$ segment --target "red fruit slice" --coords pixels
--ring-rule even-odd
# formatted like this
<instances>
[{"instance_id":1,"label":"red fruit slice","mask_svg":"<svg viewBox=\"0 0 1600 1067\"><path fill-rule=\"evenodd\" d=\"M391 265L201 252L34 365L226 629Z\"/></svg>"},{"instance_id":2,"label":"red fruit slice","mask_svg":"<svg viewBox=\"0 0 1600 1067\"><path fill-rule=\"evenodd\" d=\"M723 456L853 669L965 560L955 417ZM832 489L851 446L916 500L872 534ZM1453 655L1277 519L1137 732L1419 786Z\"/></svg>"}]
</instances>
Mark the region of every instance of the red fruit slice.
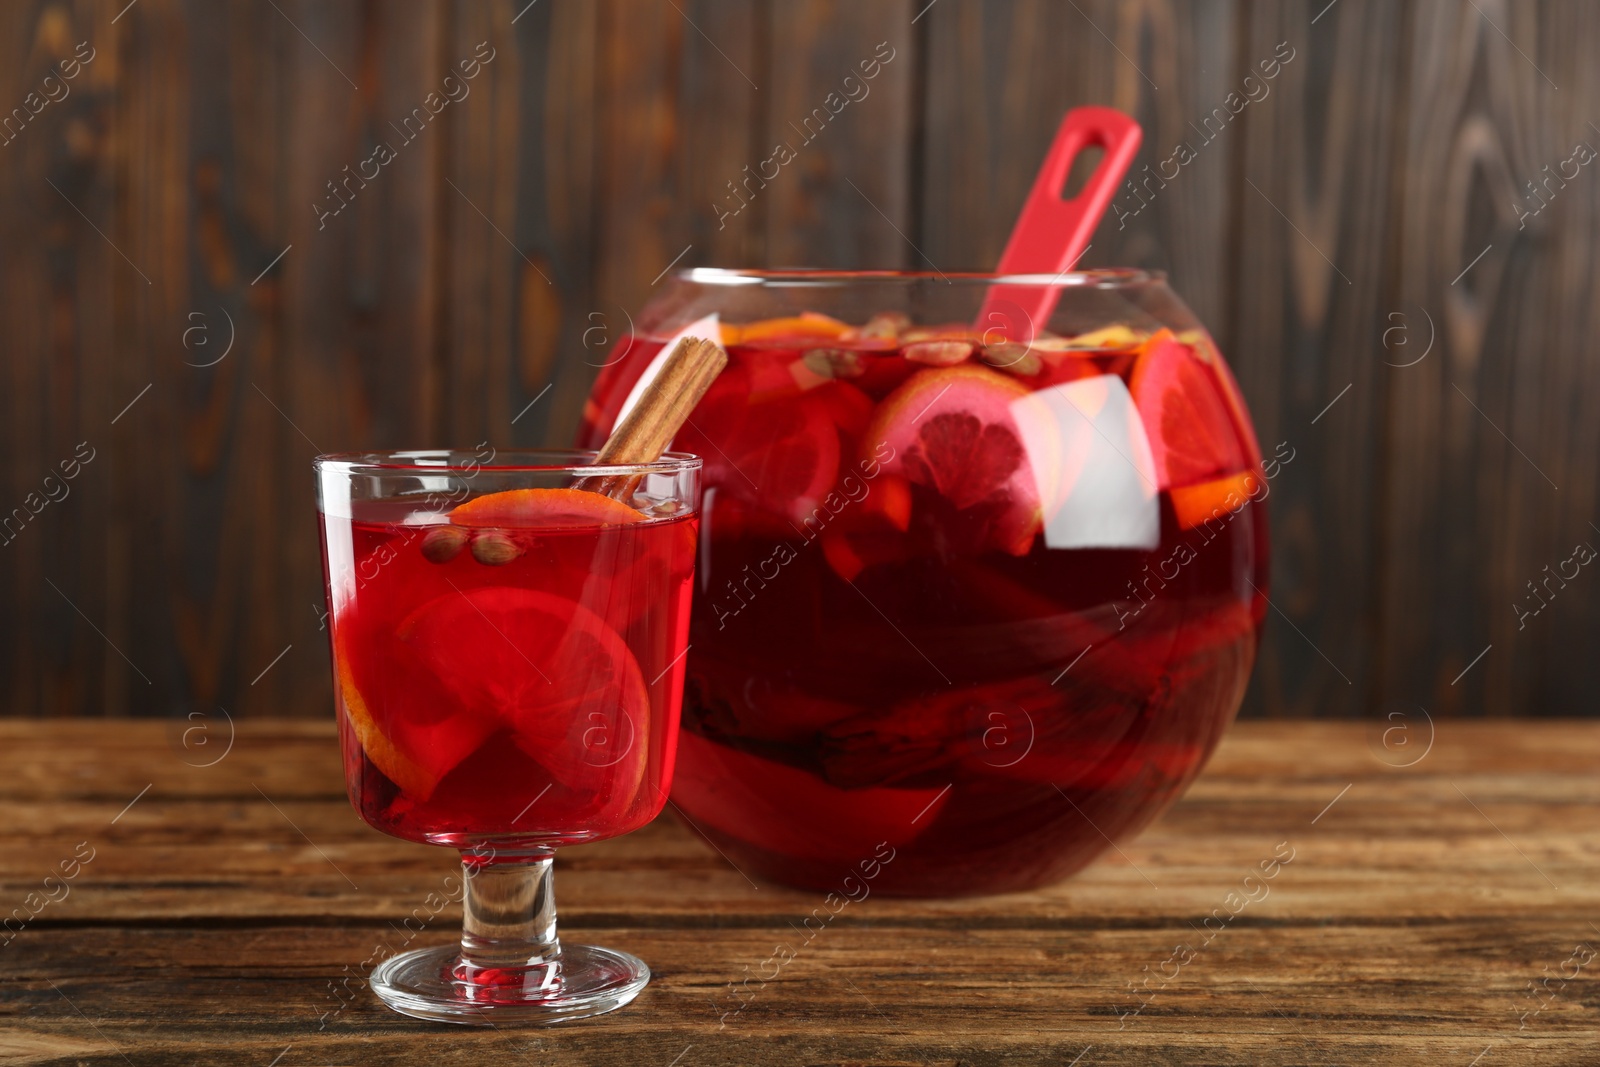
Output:
<instances>
[{"instance_id":1,"label":"red fruit slice","mask_svg":"<svg viewBox=\"0 0 1600 1067\"><path fill-rule=\"evenodd\" d=\"M840 437L828 420L806 403L788 400L745 405L731 395L723 395L710 405L702 402L675 440L675 446L704 457L707 484L756 504L784 520L799 521L811 514L834 484L840 461Z\"/></svg>"},{"instance_id":2,"label":"red fruit slice","mask_svg":"<svg viewBox=\"0 0 1600 1067\"><path fill-rule=\"evenodd\" d=\"M870 397L858 388L847 382L834 380L821 384L808 395L807 401L811 404L835 425L844 436L851 451L870 422L874 405Z\"/></svg>"},{"instance_id":3,"label":"red fruit slice","mask_svg":"<svg viewBox=\"0 0 1600 1067\"><path fill-rule=\"evenodd\" d=\"M732 364L717 377L674 438L672 449L695 453L703 458L705 484L709 487L722 486L739 477L724 449L743 424L745 410L754 404L787 400L798 395L798 387L788 375L786 361L741 359Z\"/></svg>"},{"instance_id":4,"label":"red fruit slice","mask_svg":"<svg viewBox=\"0 0 1600 1067\"><path fill-rule=\"evenodd\" d=\"M905 535L911 523L912 498L909 480L899 475L883 473L868 483L867 495L847 508L823 533L820 539L825 558L833 570L847 581L853 581L864 569L878 564L904 560L909 554L909 540Z\"/></svg>"},{"instance_id":5,"label":"red fruit slice","mask_svg":"<svg viewBox=\"0 0 1600 1067\"><path fill-rule=\"evenodd\" d=\"M986 545L1018 555L1026 554L1041 523L1038 484L1011 405L1031 394L1028 388L1011 377L974 364L918 371L883 401L863 439L863 455L887 444L893 448L893 458L883 465L887 472L903 475L914 483L933 488L956 510L992 508Z\"/></svg>"},{"instance_id":6,"label":"red fruit slice","mask_svg":"<svg viewBox=\"0 0 1600 1067\"><path fill-rule=\"evenodd\" d=\"M492 585L440 596L412 612L397 633L462 708L486 721L503 723L514 730L518 745L568 787L611 785L614 794L636 789L643 774L649 711L648 694L637 661L620 636L600 617L579 603L541 591Z\"/></svg>"},{"instance_id":7,"label":"red fruit slice","mask_svg":"<svg viewBox=\"0 0 1600 1067\"><path fill-rule=\"evenodd\" d=\"M1252 468L1261 465L1261 452L1254 428L1237 382L1208 332L1201 328L1193 328L1178 332L1175 339L1190 346L1196 357L1209 368L1216 378L1219 389L1227 405L1239 438L1243 442L1248 463Z\"/></svg>"},{"instance_id":8,"label":"red fruit slice","mask_svg":"<svg viewBox=\"0 0 1600 1067\"><path fill-rule=\"evenodd\" d=\"M793 352L780 351L748 351L742 354L736 367L723 373L716 384L727 383L723 392L730 393L737 390L743 398L742 403L762 403L773 400L790 399L821 381L806 381L795 369L801 365Z\"/></svg>"},{"instance_id":9,"label":"red fruit slice","mask_svg":"<svg viewBox=\"0 0 1600 1067\"><path fill-rule=\"evenodd\" d=\"M933 824L949 797L948 787L920 789L871 788L848 790L832 786L807 772L727 747L684 730L680 735L673 797L695 822L758 847L793 858L851 865L871 857L882 842L894 847L905 845Z\"/></svg>"},{"instance_id":10,"label":"red fruit slice","mask_svg":"<svg viewBox=\"0 0 1600 1067\"><path fill-rule=\"evenodd\" d=\"M1042 367L1039 377L1032 383L1039 388L1056 385L1099 375L1105 372L1092 360L1086 358L1080 353L1044 353L1042 360Z\"/></svg>"},{"instance_id":11,"label":"red fruit slice","mask_svg":"<svg viewBox=\"0 0 1600 1067\"><path fill-rule=\"evenodd\" d=\"M1171 488L1202 482L1247 466L1238 433L1214 378L1189 347L1175 340L1169 330L1163 330L1154 335L1135 365L1129 387L1144 423L1161 488Z\"/></svg>"},{"instance_id":12,"label":"red fruit slice","mask_svg":"<svg viewBox=\"0 0 1600 1067\"><path fill-rule=\"evenodd\" d=\"M761 357L745 356L738 358L714 380L704 396L692 412L683 432L693 432L694 427L723 427L736 420L742 409L752 403L795 396L799 390L788 373L786 360L765 355ZM674 448L682 448L675 438Z\"/></svg>"},{"instance_id":13,"label":"red fruit slice","mask_svg":"<svg viewBox=\"0 0 1600 1067\"><path fill-rule=\"evenodd\" d=\"M519 489L488 494L462 503L451 511L450 519L453 524L472 527L561 528L594 526L636 522L645 518L641 512L608 496L583 490L558 488L554 489Z\"/></svg>"},{"instance_id":14,"label":"red fruit slice","mask_svg":"<svg viewBox=\"0 0 1600 1067\"><path fill-rule=\"evenodd\" d=\"M868 494L857 505L853 523L866 527L883 526L902 532L909 530L912 506L912 496L909 482L904 477L889 473L883 473L869 483Z\"/></svg>"}]
</instances>

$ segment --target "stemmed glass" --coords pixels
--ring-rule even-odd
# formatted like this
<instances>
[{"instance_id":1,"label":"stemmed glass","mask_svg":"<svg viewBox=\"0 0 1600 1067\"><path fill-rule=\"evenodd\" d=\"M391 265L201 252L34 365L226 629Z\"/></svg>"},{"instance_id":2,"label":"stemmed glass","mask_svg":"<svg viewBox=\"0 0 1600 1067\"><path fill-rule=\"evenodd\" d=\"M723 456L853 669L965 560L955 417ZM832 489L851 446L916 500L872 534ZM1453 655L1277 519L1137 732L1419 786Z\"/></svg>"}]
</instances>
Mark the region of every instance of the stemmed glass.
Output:
<instances>
[{"instance_id":1,"label":"stemmed glass","mask_svg":"<svg viewBox=\"0 0 1600 1067\"><path fill-rule=\"evenodd\" d=\"M628 833L649 822L666 803L675 751L697 530L699 458L675 452L643 464L595 466L593 452L420 451L325 455L316 460L337 709L349 797L365 822L395 837L459 849L463 865L463 930L460 943L405 952L378 965L369 983L386 1005L409 1016L459 1023L551 1022L608 1012L631 1001L649 980L647 964L626 952L559 942L552 885L553 849Z\"/></svg>"}]
</instances>

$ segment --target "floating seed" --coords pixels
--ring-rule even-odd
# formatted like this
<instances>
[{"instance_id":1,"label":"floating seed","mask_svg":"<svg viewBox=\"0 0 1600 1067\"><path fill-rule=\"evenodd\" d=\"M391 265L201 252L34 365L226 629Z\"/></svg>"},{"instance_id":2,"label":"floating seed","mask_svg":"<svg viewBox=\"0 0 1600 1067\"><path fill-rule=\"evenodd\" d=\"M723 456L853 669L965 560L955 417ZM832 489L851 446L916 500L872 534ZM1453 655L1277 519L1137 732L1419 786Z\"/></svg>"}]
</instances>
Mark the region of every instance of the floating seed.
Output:
<instances>
[{"instance_id":1,"label":"floating seed","mask_svg":"<svg viewBox=\"0 0 1600 1067\"><path fill-rule=\"evenodd\" d=\"M438 564L446 563L455 558L468 541L468 535L465 530L454 526L442 526L433 529L423 537L420 548L424 557L431 562Z\"/></svg>"},{"instance_id":2,"label":"floating seed","mask_svg":"<svg viewBox=\"0 0 1600 1067\"><path fill-rule=\"evenodd\" d=\"M1113 324L1069 339L1075 349L1123 350L1134 347L1143 342L1143 336L1124 324Z\"/></svg>"},{"instance_id":3,"label":"floating seed","mask_svg":"<svg viewBox=\"0 0 1600 1067\"><path fill-rule=\"evenodd\" d=\"M868 339L893 339L898 337L900 333L910 327L911 321L905 314L898 312L881 312L871 317L861 328L859 336Z\"/></svg>"},{"instance_id":4,"label":"floating seed","mask_svg":"<svg viewBox=\"0 0 1600 1067\"><path fill-rule=\"evenodd\" d=\"M965 361L972 355L973 346L967 342L957 341L931 341L907 345L903 350L904 358L913 362L936 367L952 366Z\"/></svg>"},{"instance_id":5,"label":"floating seed","mask_svg":"<svg viewBox=\"0 0 1600 1067\"><path fill-rule=\"evenodd\" d=\"M509 563L520 555L521 551L508 535L496 531L481 531L474 535L471 541L471 551L474 558L481 564L489 566L497 566Z\"/></svg>"},{"instance_id":6,"label":"floating seed","mask_svg":"<svg viewBox=\"0 0 1600 1067\"><path fill-rule=\"evenodd\" d=\"M981 358L990 365L1016 375L1031 377L1038 375L1042 369L1042 361L1040 355L1030 350L1027 345L1011 342L1007 342L989 346L981 350Z\"/></svg>"},{"instance_id":7,"label":"floating seed","mask_svg":"<svg viewBox=\"0 0 1600 1067\"><path fill-rule=\"evenodd\" d=\"M1038 335L1031 341L1029 347L1033 350L1046 353L1062 353L1085 350L1085 346L1073 339L1054 336Z\"/></svg>"},{"instance_id":8,"label":"floating seed","mask_svg":"<svg viewBox=\"0 0 1600 1067\"><path fill-rule=\"evenodd\" d=\"M802 361L806 368L821 377L828 378L858 378L866 372L859 354L851 351L840 349L813 349L804 354Z\"/></svg>"}]
</instances>

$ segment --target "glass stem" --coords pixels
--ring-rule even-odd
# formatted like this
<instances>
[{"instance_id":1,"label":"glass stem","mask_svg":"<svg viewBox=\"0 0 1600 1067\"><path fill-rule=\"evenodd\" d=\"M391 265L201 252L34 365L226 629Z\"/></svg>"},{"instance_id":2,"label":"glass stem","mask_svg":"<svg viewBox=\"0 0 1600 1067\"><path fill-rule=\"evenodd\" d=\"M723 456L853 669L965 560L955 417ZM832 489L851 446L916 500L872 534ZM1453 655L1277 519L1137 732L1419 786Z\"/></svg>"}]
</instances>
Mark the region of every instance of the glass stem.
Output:
<instances>
[{"instance_id":1,"label":"glass stem","mask_svg":"<svg viewBox=\"0 0 1600 1067\"><path fill-rule=\"evenodd\" d=\"M463 925L459 978L479 984L487 978L498 985L518 972L540 971L535 975L523 974L526 986L545 986L559 982L560 943L557 936L553 881L553 858L549 853L483 857L472 852L463 852Z\"/></svg>"}]
</instances>

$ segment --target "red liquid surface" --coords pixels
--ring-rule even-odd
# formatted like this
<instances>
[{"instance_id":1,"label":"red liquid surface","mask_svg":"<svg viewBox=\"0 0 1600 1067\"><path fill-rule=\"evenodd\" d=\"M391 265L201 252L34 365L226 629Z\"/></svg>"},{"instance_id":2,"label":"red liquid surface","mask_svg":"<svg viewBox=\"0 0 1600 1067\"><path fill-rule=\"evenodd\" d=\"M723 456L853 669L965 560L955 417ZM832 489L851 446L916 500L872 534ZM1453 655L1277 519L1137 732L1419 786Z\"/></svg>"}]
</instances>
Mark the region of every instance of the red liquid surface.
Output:
<instances>
[{"instance_id":1,"label":"red liquid surface","mask_svg":"<svg viewBox=\"0 0 1600 1067\"><path fill-rule=\"evenodd\" d=\"M636 830L660 812L672 774L696 531L694 517L576 528L498 529L519 551L509 563L486 566L465 546L444 562L432 562L422 551L427 534L450 524L405 525L410 505L394 500L358 505L356 521L323 515L335 682L348 787L352 803L368 824L400 838L451 845L545 846L602 839Z\"/></svg>"},{"instance_id":2,"label":"red liquid surface","mask_svg":"<svg viewBox=\"0 0 1600 1067\"><path fill-rule=\"evenodd\" d=\"M793 884L830 890L871 864L875 890L907 894L957 894L1022 889L1060 879L1154 818L1196 775L1240 703L1253 661L1268 579L1265 522L1260 457L1234 384L1206 339L1180 343L1165 334L1164 366L1137 370L1153 346L1048 356L1032 377L981 366L975 357L907 392L905 383L928 367L906 359L898 343L811 338L729 344L731 364L673 446L704 455L707 492L675 801L741 869ZM1153 547L1051 549L1031 518L1050 511L1009 475L1017 439L950 407L953 395L1002 422L1000 401L1104 374L1126 383L1157 459L1159 530ZM620 403L660 344L638 337L626 359L602 372L586 415L586 442L602 440ZM845 374L828 379L796 368L820 345L848 356L827 355ZM1068 465L1076 444L1063 438L1054 460Z\"/></svg>"}]
</instances>

